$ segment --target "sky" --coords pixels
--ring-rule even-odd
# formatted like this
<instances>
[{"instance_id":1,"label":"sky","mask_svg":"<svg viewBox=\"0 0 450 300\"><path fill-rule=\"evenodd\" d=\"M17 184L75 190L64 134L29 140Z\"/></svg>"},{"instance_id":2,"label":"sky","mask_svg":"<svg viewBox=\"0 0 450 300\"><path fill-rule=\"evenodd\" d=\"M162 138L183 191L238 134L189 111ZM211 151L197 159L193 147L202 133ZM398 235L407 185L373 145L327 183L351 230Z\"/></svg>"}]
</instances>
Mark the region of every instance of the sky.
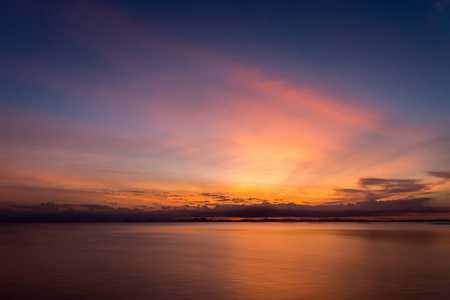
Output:
<instances>
[{"instance_id":1,"label":"sky","mask_svg":"<svg viewBox=\"0 0 450 300\"><path fill-rule=\"evenodd\" d=\"M398 1L166 1L5 1L0 3L0 154L0 208L3 215L10 216L18 212L51 213L86 212L105 215L134 213L170 217L219 217L223 218L274 217L450 218L450 39L450 0Z\"/></svg>"}]
</instances>

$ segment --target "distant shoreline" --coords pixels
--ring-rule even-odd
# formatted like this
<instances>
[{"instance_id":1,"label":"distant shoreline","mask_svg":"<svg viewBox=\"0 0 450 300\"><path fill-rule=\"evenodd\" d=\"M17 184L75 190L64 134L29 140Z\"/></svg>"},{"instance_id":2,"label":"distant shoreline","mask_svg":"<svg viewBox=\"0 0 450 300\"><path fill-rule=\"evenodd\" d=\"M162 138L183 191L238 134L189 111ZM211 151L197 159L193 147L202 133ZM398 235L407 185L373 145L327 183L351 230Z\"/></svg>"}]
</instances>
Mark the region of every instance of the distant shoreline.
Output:
<instances>
[{"instance_id":1,"label":"distant shoreline","mask_svg":"<svg viewBox=\"0 0 450 300\"><path fill-rule=\"evenodd\" d=\"M134 219L112 220L65 220L39 219L34 219L8 220L0 219L0 223L6 224L7 223L432 223L436 225L450 225L450 220L442 219L422 220L424 219L402 220L375 220L353 219L348 220L346 219L319 219L315 220L311 219L305 219L301 220L293 219L241 219L237 220L217 219L218 220L201 218L166 220L146 220Z\"/></svg>"}]
</instances>

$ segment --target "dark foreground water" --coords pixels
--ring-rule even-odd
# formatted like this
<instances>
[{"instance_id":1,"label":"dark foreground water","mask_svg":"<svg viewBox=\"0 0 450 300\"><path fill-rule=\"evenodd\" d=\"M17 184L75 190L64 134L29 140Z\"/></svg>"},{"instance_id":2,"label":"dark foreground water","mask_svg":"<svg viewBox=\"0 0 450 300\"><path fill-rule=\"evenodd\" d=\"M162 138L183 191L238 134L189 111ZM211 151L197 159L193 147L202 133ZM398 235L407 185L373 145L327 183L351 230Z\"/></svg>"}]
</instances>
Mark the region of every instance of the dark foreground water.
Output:
<instances>
[{"instance_id":1,"label":"dark foreground water","mask_svg":"<svg viewBox=\"0 0 450 300\"><path fill-rule=\"evenodd\" d=\"M450 225L378 223L325 223L321 224L299 223L167 223L147 224L112 223L106 224L0 224L0 299L385 299L450 299Z\"/></svg>"}]
</instances>

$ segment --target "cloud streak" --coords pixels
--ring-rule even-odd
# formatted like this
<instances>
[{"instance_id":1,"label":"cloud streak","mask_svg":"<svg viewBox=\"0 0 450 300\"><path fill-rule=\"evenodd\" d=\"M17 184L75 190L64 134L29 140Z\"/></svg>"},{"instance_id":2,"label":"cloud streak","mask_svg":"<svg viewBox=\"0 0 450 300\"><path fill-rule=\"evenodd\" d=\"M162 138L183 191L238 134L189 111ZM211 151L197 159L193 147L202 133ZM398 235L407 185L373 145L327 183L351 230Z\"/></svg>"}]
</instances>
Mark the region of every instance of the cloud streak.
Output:
<instances>
[{"instance_id":1,"label":"cloud streak","mask_svg":"<svg viewBox=\"0 0 450 300\"><path fill-rule=\"evenodd\" d=\"M346 202L365 201L389 200L404 199L411 199L415 197L420 197L424 195L432 195L440 192L437 188L444 187L450 178L446 178L450 173L442 171L430 171L426 174L439 178L444 178L444 180L436 181L436 180L425 182L419 179L398 179L380 178L366 177L360 178L357 184L360 188L335 188L336 196L337 196L336 201Z\"/></svg>"},{"instance_id":2,"label":"cloud streak","mask_svg":"<svg viewBox=\"0 0 450 300\"><path fill-rule=\"evenodd\" d=\"M147 221L170 220L178 220L188 218L295 218L344 218L367 217L389 217L393 218L405 216L410 217L419 217L425 214L436 215L450 212L449 209L434 207L429 205L430 198L416 198L386 201L363 201L352 204L321 205L315 206L290 203L282 204L271 204L266 202L259 204L217 204L212 207L204 206L165 207L158 210L147 210L143 208L130 209L126 208L116 208L106 205L72 205L68 204L60 205L49 202L34 206L14 205L0 210L0 221L40 221L97 220L123 221L128 219Z\"/></svg>"},{"instance_id":3,"label":"cloud streak","mask_svg":"<svg viewBox=\"0 0 450 300\"><path fill-rule=\"evenodd\" d=\"M11 204L4 207L0 212L0 220L7 221L35 221L52 220L56 221L73 220L102 220L117 221L130 219L146 221L155 221L162 220L166 221L190 218L240 218L244 219L251 218L372 218L380 217L387 218L410 218L450 216L450 207L437 205L432 197L420 197L424 194L433 195L432 188L443 185L449 180L425 183L417 179L394 179L363 177L357 182L361 189L344 188L336 189L336 194L342 198L319 205L313 205L306 202L299 204L288 202L269 201L261 198L241 198L233 197L229 192L201 193L189 195L157 191L137 190L85 190L84 194L101 194L109 197L149 196L167 200L171 199L173 204L181 199L181 203L174 205L161 204L151 207L144 205L138 205L134 207L124 207L107 199L101 204L74 203L70 204L57 204L53 202L42 203L38 205L21 205ZM434 177L445 178L449 172L439 171L426 172ZM8 189L35 190L40 188L28 188L12 186ZM50 189L51 194L60 194L68 191L55 189Z\"/></svg>"},{"instance_id":4,"label":"cloud streak","mask_svg":"<svg viewBox=\"0 0 450 300\"><path fill-rule=\"evenodd\" d=\"M428 171L427 173L432 176L434 176L436 177L445 179L446 181L449 180L450 180L450 172L440 171Z\"/></svg>"}]
</instances>

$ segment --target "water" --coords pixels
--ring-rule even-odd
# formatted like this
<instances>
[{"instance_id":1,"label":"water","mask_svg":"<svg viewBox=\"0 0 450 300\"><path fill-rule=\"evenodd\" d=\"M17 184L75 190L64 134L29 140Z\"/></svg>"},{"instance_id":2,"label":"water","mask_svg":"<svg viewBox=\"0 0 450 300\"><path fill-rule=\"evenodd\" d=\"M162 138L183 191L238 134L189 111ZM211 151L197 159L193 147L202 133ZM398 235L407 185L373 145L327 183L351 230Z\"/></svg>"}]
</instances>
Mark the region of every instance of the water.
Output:
<instances>
[{"instance_id":1,"label":"water","mask_svg":"<svg viewBox=\"0 0 450 300\"><path fill-rule=\"evenodd\" d=\"M415 223L194 223L101 223L95 224L0 224L0 299L384 299L450 299L450 226Z\"/></svg>"}]
</instances>

